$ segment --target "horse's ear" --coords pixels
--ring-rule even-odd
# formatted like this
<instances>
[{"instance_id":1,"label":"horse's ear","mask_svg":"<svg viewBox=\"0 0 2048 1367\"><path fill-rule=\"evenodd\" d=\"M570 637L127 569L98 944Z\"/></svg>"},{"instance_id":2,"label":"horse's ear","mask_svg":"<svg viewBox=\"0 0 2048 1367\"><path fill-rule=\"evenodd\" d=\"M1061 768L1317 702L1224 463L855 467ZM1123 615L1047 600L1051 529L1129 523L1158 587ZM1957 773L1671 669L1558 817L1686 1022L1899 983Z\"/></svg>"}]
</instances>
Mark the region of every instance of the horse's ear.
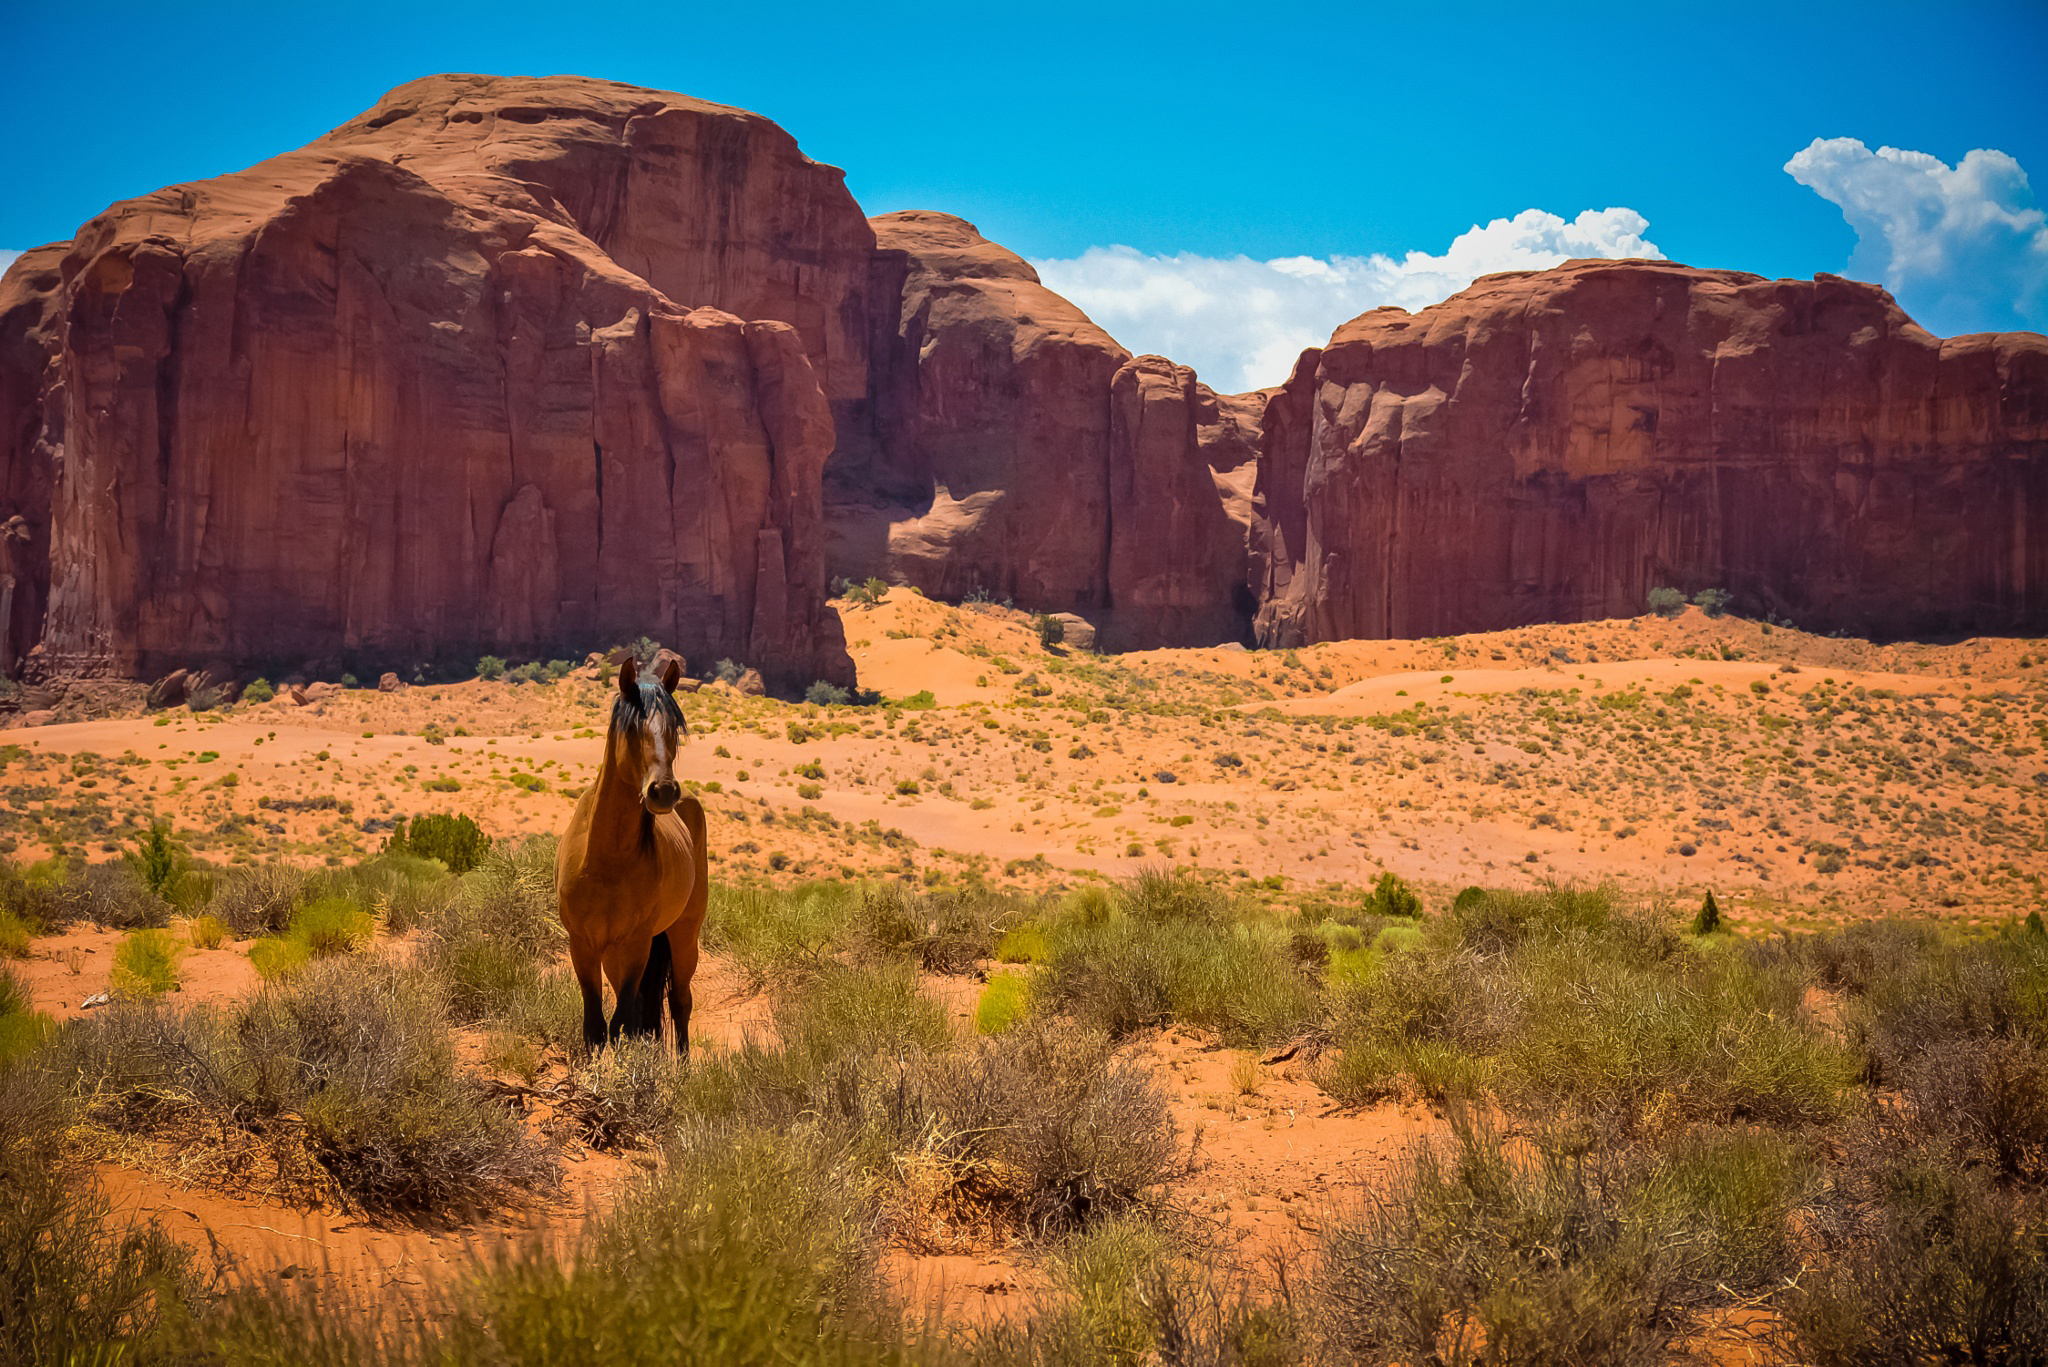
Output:
<instances>
[{"instance_id":1,"label":"horse's ear","mask_svg":"<svg viewBox=\"0 0 2048 1367\"><path fill-rule=\"evenodd\" d=\"M630 697L636 694L638 683L638 670L637 659L629 654L619 663L618 683L621 693Z\"/></svg>"},{"instance_id":2,"label":"horse's ear","mask_svg":"<svg viewBox=\"0 0 2048 1367\"><path fill-rule=\"evenodd\" d=\"M682 660L672 654L665 653L665 657L659 660L656 665L657 678L665 691L673 694L682 676L683 664Z\"/></svg>"}]
</instances>

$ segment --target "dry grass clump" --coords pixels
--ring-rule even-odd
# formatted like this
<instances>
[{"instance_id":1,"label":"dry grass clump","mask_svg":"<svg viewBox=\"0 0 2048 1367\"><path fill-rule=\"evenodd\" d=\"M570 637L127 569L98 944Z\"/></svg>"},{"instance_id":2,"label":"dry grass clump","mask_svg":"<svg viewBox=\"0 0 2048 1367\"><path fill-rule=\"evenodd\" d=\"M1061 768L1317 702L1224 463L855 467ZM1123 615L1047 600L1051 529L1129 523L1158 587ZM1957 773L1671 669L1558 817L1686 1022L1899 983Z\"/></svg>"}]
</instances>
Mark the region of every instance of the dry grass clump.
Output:
<instances>
[{"instance_id":1,"label":"dry grass clump","mask_svg":"<svg viewBox=\"0 0 2048 1367\"><path fill-rule=\"evenodd\" d=\"M444 995L429 975L382 964L336 959L320 962L224 1012L202 1007L181 1013L154 1003L118 1003L66 1033L53 1064L81 1096L87 1119L106 1132L208 1144L250 1154L253 1148L275 1153L279 1172L301 1174L343 1206L381 1214L441 1217L494 1207L555 1179L555 1158L526 1135L516 1118L455 1067ZM305 1200L307 1181L290 1180L291 1196Z\"/></svg>"},{"instance_id":2,"label":"dry grass clump","mask_svg":"<svg viewBox=\"0 0 2048 1367\"><path fill-rule=\"evenodd\" d=\"M1242 1276L1223 1271L1209 1251L1138 1214L1108 1220L1074 1234L1050 1251L1045 1263L1053 1288L1051 1297L1019 1321L1004 1321L966 1336L959 1349L970 1364L1078 1367L1095 1364L1160 1362L1200 1367L1278 1367L1315 1359L1290 1304L1259 1297Z\"/></svg>"},{"instance_id":3,"label":"dry grass clump","mask_svg":"<svg viewBox=\"0 0 2048 1367\"><path fill-rule=\"evenodd\" d=\"M1780 1298L1789 1355L1826 1367L1957 1362L2012 1364L2040 1362L2048 1355L2048 1196L2039 1184L2002 1181L1995 1169L1974 1162L1950 1137L1927 1129L1920 1118L1880 1114L1850 1142L1825 1219L1816 1222L1811 1269Z\"/></svg>"},{"instance_id":4,"label":"dry grass clump","mask_svg":"<svg viewBox=\"0 0 2048 1367\"><path fill-rule=\"evenodd\" d=\"M1029 900L980 888L922 892L899 882L862 887L850 908L849 942L854 954L911 957L926 971L945 974L969 973L980 960L990 958L1008 931L1027 917L1033 905Z\"/></svg>"},{"instance_id":5,"label":"dry grass clump","mask_svg":"<svg viewBox=\"0 0 2048 1367\"><path fill-rule=\"evenodd\" d=\"M919 1151L931 1155L956 1176L955 1194L969 1186L983 1208L997 1207L1026 1232L1041 1238L1148 1204L1177 1169L1176 1136L1164 1093L1148 1067L1117 1054L1106 1037L1066 1020L1029 1020L999 1036L934 1056L908 1071L904 1085L913 1119L926 1139Z\"/></svg>"},{"instance_id":6,"label":"dry grass clump","mask_svg":"<svg viewBox=\"0 0 2048 1367\"><path fill-rule=\"evenodd\" d=\"M239 938L281 934L289 927L292 914L303 898L311 878L305 871L285 865L272 863L238 869L219 876L209 911Z\"/></svg>"},{"instance_id":7,"label":"dry grass clump","mask_svg":"<svg viewBox=\"0 0 2048 1367\"><path fill-rule=\"evenodd\" d=\"M152 1222L139 1226L111 1223L107 1202L96 1189L77 1180L75 1170L63 1162L62 1135L71 1118L71 1105L50 1074L21 1062L0 1067L0 1234L0 1363L18 1364L167 1361L182 1308L202 1291L190 1251Z\"/></svg>"}]
</instances>

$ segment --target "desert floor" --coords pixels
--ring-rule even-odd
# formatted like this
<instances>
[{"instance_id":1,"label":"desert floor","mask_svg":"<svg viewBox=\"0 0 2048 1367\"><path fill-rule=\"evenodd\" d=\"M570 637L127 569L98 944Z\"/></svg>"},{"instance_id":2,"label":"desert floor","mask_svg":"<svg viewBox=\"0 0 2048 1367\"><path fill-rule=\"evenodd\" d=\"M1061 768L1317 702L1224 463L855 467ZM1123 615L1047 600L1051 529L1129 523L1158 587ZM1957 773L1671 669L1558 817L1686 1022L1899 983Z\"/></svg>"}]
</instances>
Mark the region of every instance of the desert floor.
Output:
<instances>
[{"instance_id":1,"label":"desert floor","mask_svg":"<svg viewBox=\"0 0 2048 1367\"><path fill-rule=\"evenodd\" d=\"M1411 642L1350 642L1282 652L1195 648L1104 657L1042 647L1028 615L988 605L946 606L897 589L873 607L838 604L862 684L897 706L791 704L707 683L682 698L691 736L678 772L706 800L717 879L780 881L885 876L1051 890L1167 864L1195 868L1275 904L1341 897L1392 870L1437 905L1462 886L1607 881L1634 897L1689 905L1712 889L1739 932L1762 933L1900 912L1930 912L1970 923L2008 920L2039 905L2048 864L2048 642L1998 639L1874 646L1700 612ZM467 682L379 691L328 687L210 712L145 711L140 689L83 689L0 738L0 848L20 862L60 853L112 858L158 820L209 862L339 863L380 848L393 820L425 812L466 812L495 837L560 830L597 764L612 691L587 664L554 683ZM1441 1120L1420 1105L1336 1108L1295 1060L1261 1063L1249 1094L1231 1073L1242 1061L1196 1031L1173 1029L1132 1046L1155 1054L1196 1157L1173 1197L1248 1259L1282 1252ZM105 1154L100 1173L118 1204L291 1276L316 1276L387 1288L425 1282L462 1249L558 1227L633 1174L636 1156L575 1152L561 1200L466 1231L377 1226L224 1189L164 1153ZM896 1258L907 1297L943 1296L952 1315L998 1314L1035 1287L1030 1258L992 1246ZM37 941L25 971L38 1008L68 1018L106 988L114 933L81 928ZM697 1030L712 1047L737 1041L766 1015L760 998L714 956L701 971ZM244 942L190 955L181 969L187 1000L228 998L256 989ZM972 978L930 979L966 1028L980 986ZM537 1087L568 1076L567 1060L549 1060Z\"/></svg>"}]
</instances>

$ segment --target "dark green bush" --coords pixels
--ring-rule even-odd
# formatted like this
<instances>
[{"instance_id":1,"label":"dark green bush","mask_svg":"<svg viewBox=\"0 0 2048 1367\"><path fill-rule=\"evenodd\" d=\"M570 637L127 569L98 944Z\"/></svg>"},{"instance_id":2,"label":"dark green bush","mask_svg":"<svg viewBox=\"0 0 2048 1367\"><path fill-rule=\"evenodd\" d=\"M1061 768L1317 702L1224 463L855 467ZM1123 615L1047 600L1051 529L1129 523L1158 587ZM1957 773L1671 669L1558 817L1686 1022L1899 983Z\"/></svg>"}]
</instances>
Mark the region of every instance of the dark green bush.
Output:
<instances>
[{"instance_id":1,"label":"dark green bush","mask_svg":"<svg viewBox=\"0 0 2048 1367\"><path fill-rule=\"evenodd\" d=\"M424 858L438 859L455 875L465 874L482 862L492 843L471 818L465 815L427 814L413 818L409 824L401 818L388 838L387 849Z\"/></svg>"}]
</instances>

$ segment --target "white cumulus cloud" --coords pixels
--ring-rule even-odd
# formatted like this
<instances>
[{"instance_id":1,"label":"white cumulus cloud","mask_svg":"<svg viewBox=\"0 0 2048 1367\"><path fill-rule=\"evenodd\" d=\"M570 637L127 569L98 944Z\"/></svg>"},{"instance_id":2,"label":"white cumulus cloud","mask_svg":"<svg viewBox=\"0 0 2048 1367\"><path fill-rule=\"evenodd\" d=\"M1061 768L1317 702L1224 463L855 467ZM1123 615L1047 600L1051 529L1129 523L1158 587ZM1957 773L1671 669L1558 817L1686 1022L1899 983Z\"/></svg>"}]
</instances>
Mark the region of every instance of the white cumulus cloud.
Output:
<instances>
[{"instance_id":1,"label":"white cumulus cloud","mask_svg":"<svg viewBox=\"0 0 2048 1367\"><path fill-rule=\"evenodd\" d=\"M1796 180L1837 205L1859 238L1846 273L1882 284L1922 323L1938 334L2003 329L2048 322L2048 216L2036 207L2025 170L2007 153L1989 148L1970 151L1953 167L1924 152L1886 147L1873 151L1857 138L1816 139L1783 167Z\"/></svg>"},{"instance_id":2,"label":"white cumulus cloud","mask_svg":"<svg viewBox=\"0 0 2048 1367\"><path fill-rule=\"evenodd\" d=\"M1219 392L1239 391L1282 382L1302 349L1324 344L1337 326L1371 308L1391 304L1415 310L1440 301L1487 273L1548 268L1571 258L1663 257L1644 236L1649 222L1633 209L1585 210L1571 221L1535 208L1462 232L1441 256L1413 250L1398 258L1380 252L1368 256L1286 257L1261 262L1245 256L1149 255L1126 246L1091 247L1075 258L1033 260L1047 286L1072 300L1128 348L1165 355L1190 366Z\"/></svg>"}]
</instances>

